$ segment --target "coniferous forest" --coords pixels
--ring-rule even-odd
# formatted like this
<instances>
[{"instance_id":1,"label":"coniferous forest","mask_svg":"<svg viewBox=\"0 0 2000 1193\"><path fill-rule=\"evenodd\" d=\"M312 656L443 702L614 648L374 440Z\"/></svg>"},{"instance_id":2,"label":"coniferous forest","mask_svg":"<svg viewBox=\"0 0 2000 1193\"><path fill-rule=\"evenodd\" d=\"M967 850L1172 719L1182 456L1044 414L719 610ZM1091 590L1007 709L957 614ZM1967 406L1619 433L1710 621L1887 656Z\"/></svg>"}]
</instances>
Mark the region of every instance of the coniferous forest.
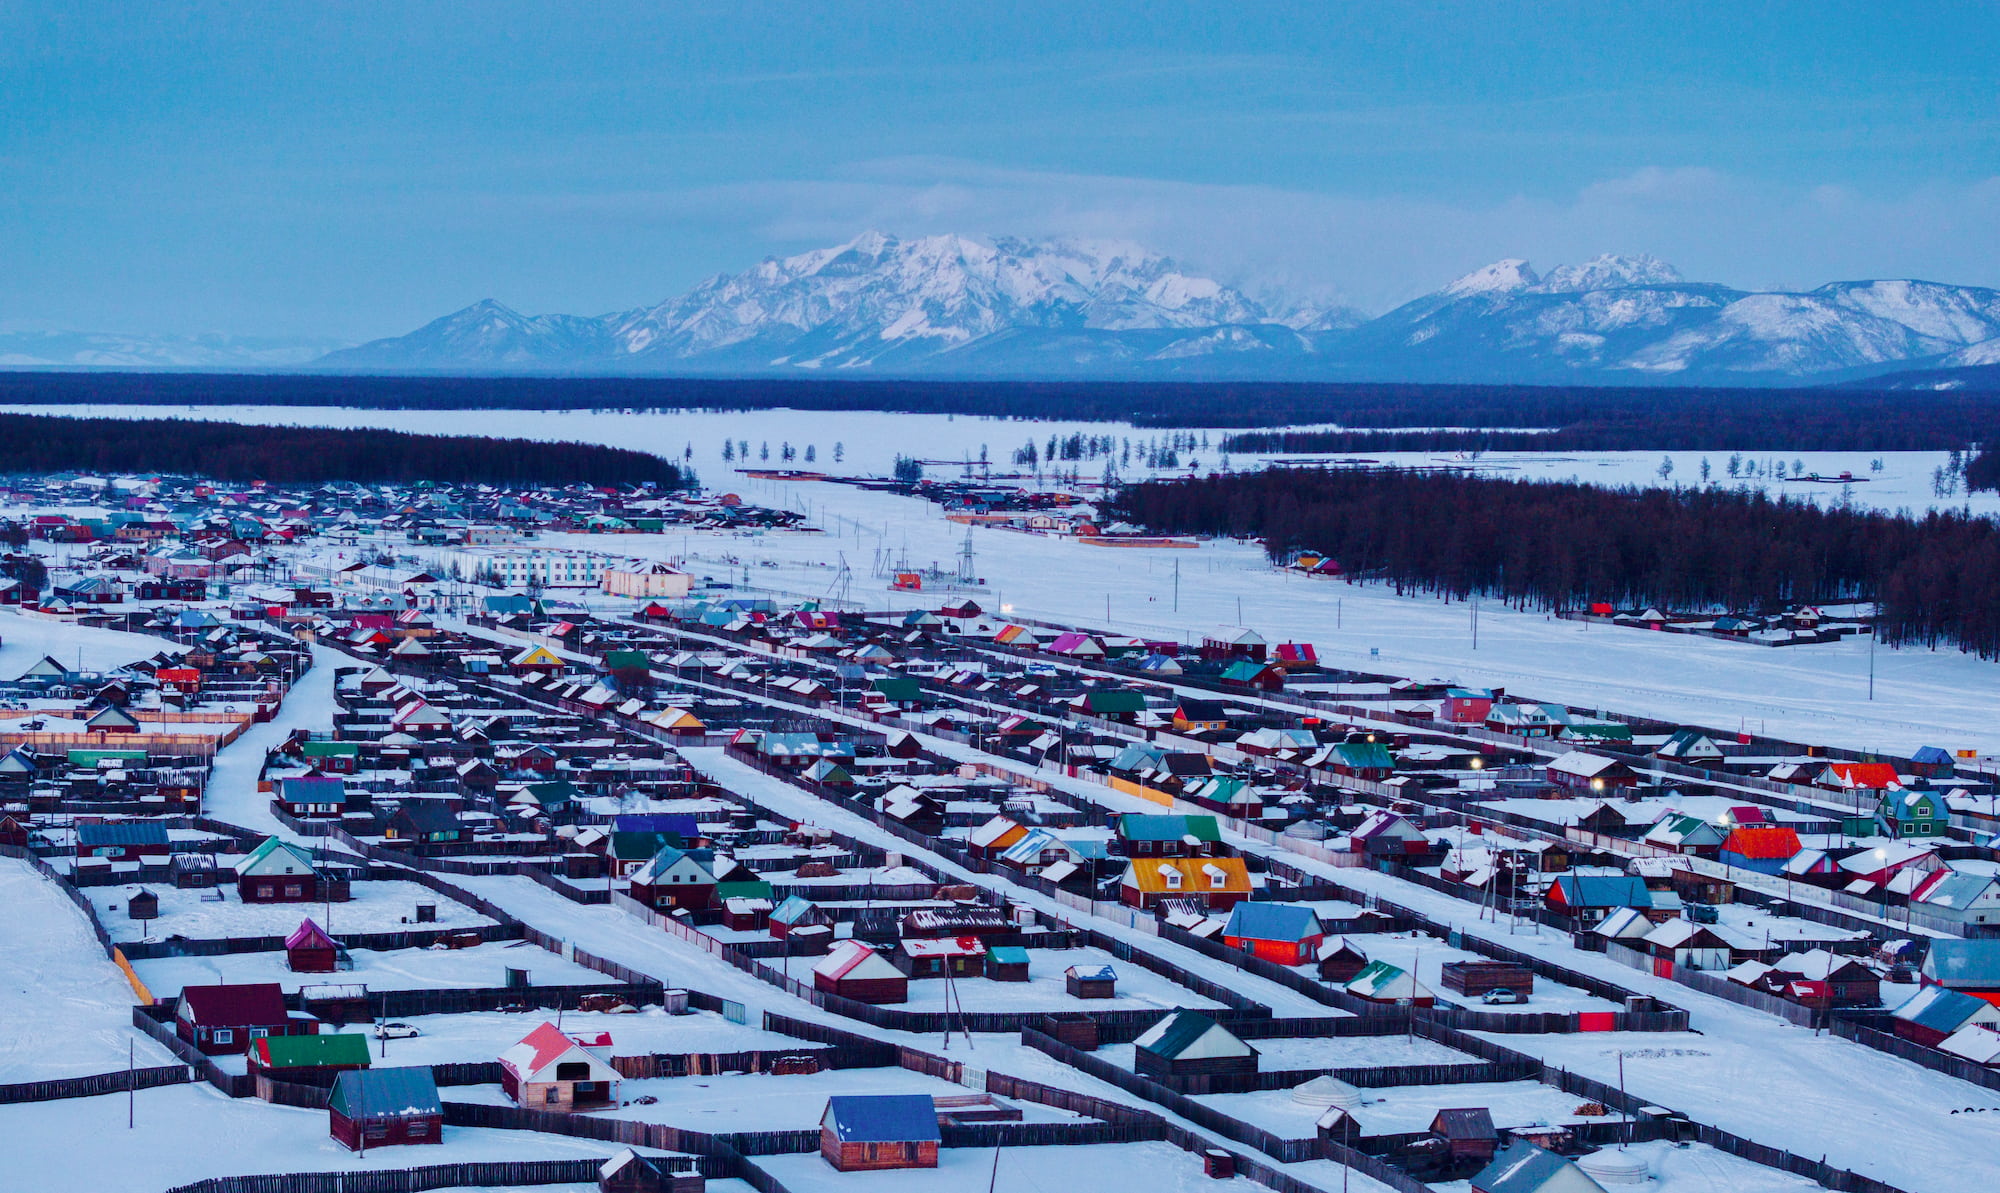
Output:
<instances>
[{"instance_id":1,"label":"coniferous forest","mask_svg":"<svg viewBox=\"0 0 2000 1193\"><path fill-rule=\"evenodd\" d=\"M185 474L226 480L313 483L321 481L491 483L499 484L642 483L679 487L684 477L676 466L649 453L590 444L418 434L377 430L248 425L177 419L78 418L0 413L0 473L88 471Z\"/></svg>"},{"instance_id":2,"label":"coniferous forest","mask_svg":"<svg viewBox=\"0 0 2000 1193\"><path fill-rule=\"evenodd\" d=\"M986 417L1120 421L1148 427L1278 428L1337 423L1340 431L1255 431L1222 443L1224 451L1561 450L1960 450L1987 439L2000 423L2000 393L1842 389L1449 385L1383 383L995 381L513 376L377 376L0 371L0 405L60 404L340 406L385 409L583 410L868 410Z\"/></svg>"},{"instance_id":3,"label":"coniferous forest","mask_svg":"<svg viewBox=\"0 0 2000 1193\"><path fill-rule=\"evenodd\" d=\"M1878 600L1883 643L1957 647L1985 658L2000 658L2000 526L1987 519L1936 512L1917 520L1878 512L1815 506L1734 489L1612 489L1407 470L1274 469L1128 485L1113 500L1110 513L1158 532L1262 538L1274 561L1307 549L1331 554L1350 575L1385 581L1399 592L1492 598L1525 609L1572 609L1589 602L1680 611L1767 611L1792 603Z\"/></svg>"}]
</instances>

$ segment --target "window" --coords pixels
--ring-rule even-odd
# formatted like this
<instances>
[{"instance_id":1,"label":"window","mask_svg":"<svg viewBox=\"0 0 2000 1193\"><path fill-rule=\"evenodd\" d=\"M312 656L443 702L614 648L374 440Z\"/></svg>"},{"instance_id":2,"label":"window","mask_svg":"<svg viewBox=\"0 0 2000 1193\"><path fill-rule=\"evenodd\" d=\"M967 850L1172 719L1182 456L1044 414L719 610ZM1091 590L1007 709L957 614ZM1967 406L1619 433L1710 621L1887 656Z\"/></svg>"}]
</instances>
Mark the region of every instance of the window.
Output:
<instances>
[{"instance_id":1,"label":"window","mask_svg":"<svg viewBox=\"0 0 2000 1193\"><path fill-rule=\"evenodd\" d=\"M551 1085L545 1091L545 1102L552 1104L559 1103L562 1099L561 1090L560 1086Z\"/></svg>"},{"instance_id":2,"label":"window","mask_svg":"<svg viewBox=\"0 0 2000 1193\"><path fill-rule=\"evenodd\" d=\"M284 891L285 896L290 897L300 897L303 889L301 884L293 883L285 884Z\"/></svg>"},{"instance_id":3,"label":"window","mask_svg":"<svg viewBox=\"0 0 2000 1193\"><path fill-rule=\"evenodd\" d=\"M210 1038L213 1043L220 1045L228 1045L233 1043L233 1029L215 1029L210 1033Z\"/></svg>"},{"instance_id":4,"label":"window","mask_svg":"<svg viewBox=\"0 0 2000 1193\"><path fill-rule=\"evenodd\" d=\"M406 1125L406 1135L412 1138L418 1138L428 1136L430 1132L431 1124L424 1120L413 1120Z\"/></svg>"},{"instance_id":5,"label":"window","mask_svg":"<svg viewBox=\"0 0 2000 1193\"><path fill-rule=\"evenodd\" d=\"M253 1040L267 1038L270 1034L268 1028L252 1028L248 1029L248 1037Z\"/></svg>"}]
</instances>

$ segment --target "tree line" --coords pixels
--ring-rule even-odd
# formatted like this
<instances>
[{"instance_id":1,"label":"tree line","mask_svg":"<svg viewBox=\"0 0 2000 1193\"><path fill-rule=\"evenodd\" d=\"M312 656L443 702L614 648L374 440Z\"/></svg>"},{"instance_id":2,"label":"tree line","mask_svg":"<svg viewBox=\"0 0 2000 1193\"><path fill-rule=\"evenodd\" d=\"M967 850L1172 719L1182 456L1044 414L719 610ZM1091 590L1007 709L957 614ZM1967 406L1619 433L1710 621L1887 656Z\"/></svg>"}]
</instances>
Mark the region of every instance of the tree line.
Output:
<instances>
[{"instance_id":1,"label":"tree line","mask_svg":"<svg viewBox=\"0 0 2000 1193\"><path fill-rule=\"evenodd\" d=\"M1793 603L1876 601L1884 643L1956 647L1984 658L2000 658L2000 524L1965 514L1933 512L1919 519L1848 508L1823 509L1798 501L1734 489L1605 489L1580 484L1497 479L1454 472L1395 469L1269 469L1125 486L1108 505L1110 515L1162 533L1260 538L1277 562L1309 549L1332 555L1349 574L1384 581L1398 591L1467 599L1477 595L1525 609L1574 609L1593 602L1684 611L1769 612Z\"/></svg>"},{"instance_id":2,"label":"tree line","mask_svg":"<svg viewBox=\"0 0 2000 1193\"><path fill-rule=\"evenodd\" d=\"M671 462L641 451L590 444L406 433L380 430L246 425L200 420L96 418L0 414L0 473L70 472L171 473L243 482L314 483L329 481L480 483L528 485L652 483L679 488L688 476Z\"/></svg>"},{"instance_id":3,"label":"tree line","mask_svg":"<svg viewBox=\"0 0 2000 1193\"><path fill-rule=\"evenodd\" d=\"M0 371L0 404L241 405L336 406L383 409L880 411L1130 423L1137 426L1266 428L1337 424L1343 431L1283 431L1284 439L1245 438L1224 451L1561 450L1944 450L1982 441L2000 422L2000 392L1823 389L1395 384L1382 383L1006 381L504 376L399 376Z\"/></svg>"}]
</instances>

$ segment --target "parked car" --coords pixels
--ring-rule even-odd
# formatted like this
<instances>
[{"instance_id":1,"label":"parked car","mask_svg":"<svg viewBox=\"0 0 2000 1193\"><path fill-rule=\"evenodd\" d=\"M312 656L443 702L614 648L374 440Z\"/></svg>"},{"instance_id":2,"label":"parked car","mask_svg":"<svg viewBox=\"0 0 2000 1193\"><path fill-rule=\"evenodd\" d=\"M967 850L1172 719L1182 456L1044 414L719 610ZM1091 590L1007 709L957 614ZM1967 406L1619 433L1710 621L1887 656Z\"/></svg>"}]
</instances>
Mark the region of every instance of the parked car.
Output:
<instances>
[{"instance_id":1,"label":"parked car","mask_svg":"<svg viewBox=\"0 0 2000 1193\"><path fill-rule=\"evenodd\" d=\"M1496 987L1485 992L1482 996L1482 1002L1489 1005L1515 1005L1527 1003L1528 999L1511 988L1501 987Z\"/></svg>"},{"instance_id":2,"label":"parked car","mask_svg":"<svg viewBox=\"0 0 2000 1193\"><path fill-rule=\"evenodd\" d=\"M409 1024L398 1022L387 1022L376 1025L373 1035L379 1040L415 1038L422 1035L421 1030Z\"/></svg>"}]
</instances>

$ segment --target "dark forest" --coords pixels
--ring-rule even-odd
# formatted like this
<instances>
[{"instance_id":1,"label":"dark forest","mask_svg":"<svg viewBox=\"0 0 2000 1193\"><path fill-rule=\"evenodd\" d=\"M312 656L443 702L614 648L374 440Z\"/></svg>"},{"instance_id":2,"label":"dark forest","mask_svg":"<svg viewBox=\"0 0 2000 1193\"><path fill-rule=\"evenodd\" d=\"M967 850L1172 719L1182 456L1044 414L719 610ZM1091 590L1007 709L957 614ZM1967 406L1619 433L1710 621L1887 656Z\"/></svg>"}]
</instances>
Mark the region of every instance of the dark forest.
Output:
<instances>
[{"instance_id":1,"label":"dark forest","mask_svg":"<svg viewBox=\"0 0 2000 1193\"><path fill-rule=\"evenodd\" d=\"M1884 644L1951 645L1987 658L2000 658L2000 527L1985 519L1934 513L1918 519L1840 508L1826 509L1734 489L1604 489L1575 484L1492 479L1456 473L1385 470L1273 469L1126 486L1111 505L1113 514L1159 532L1261 538L1275 561L1306 549L1330 553L1352 575L1385 581L1402 592L1493 598L1524 609L1569 609L1590 602L1674 610L1768 611L1789 604L1878 599Z\"/></svg>"},{"instance_id":2,"label":"dark forest","mask_svg":"<svg viewBox=\"0 0 2000 1193\"><path fill-rule=\"evenodd\" d=\"M2000 423L2000 393L1818 389L1274 383L1131 383L577 377L296 375L21 371L0 374L0 404L240 405L339 406L388 409L863 410L997 417L1126 421L1138 426L1263 428L1334 423L1350 432L1277 432L1287 439L1245 438L1226 450L1302 452L1540 448L1558 450L1949 450L1984 441ZM1473 435L1407 428L1477 428ZM1352 432L1400 429L1388 436Z\"/></svg>"},{"instance_id":3,"label":"dark forest","mask_svg":"<svg viewBox=\"0 0 2000 1193\"><path fill-rule=\"evenodd\" d=\"M640 483L679 487L683 477L676 465L644 452L588 444L417 434L376 430L265 426L173 419L74 418L0 413L0 474L62 471L172 473L236 481L263 480L278 483L315 483L325 481L487 483L501 484Z\"/></svg>"}]
</instances>

